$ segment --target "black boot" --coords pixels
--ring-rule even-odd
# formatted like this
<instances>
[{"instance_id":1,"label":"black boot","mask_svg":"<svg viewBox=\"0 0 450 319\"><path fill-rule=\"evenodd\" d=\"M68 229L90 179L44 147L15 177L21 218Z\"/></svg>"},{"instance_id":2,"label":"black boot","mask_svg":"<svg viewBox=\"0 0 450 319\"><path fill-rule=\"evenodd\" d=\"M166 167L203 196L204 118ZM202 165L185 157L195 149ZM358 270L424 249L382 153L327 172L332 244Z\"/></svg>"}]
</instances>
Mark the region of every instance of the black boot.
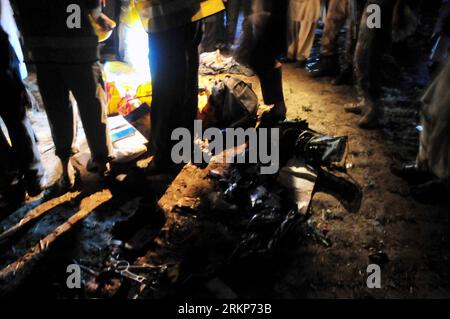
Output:
<instances>
[{"instance_id":1,"label":"black boot","mask_svg":"<svg viewBox=\"0 0 450 319\"><path fill-rule=\"evenodd\" d=\"M435 179L426 183L416 186L411 187L410 193L414 200L421 203L426 204L431 204L442 203L446 200L448 200L448 196L449 194L448 190L447 183L440 179Z\"/></svg>"},{"instance_id":2,"label":"black boot","mask_svg":"<svg viewBox=\"0 0 450 319\"><path fill-rule=\"evenodd\" d=\"M330 76L334 76L338 75L340 71L338 58L335 54L334 56L321 56L319 60L315 63L312 63L307 66L310 75L315 78L320 77Z\"/></svg>"},{"instance_id":3,"label":"black boot","mask_svg":"<svg viewBox=\"0 0 450 319\"><path fill-rule=\"evenodd\" d=\"M27 192L30 197L35 197L42 193L45 189L47 186L47 181L45 176L46 175L39 172L31 172L27 174L26 174L24 182L25 182L25 185Z\"/></svg>"},{"instance_id":4,"label":"black boot","mask_svg":"<svg viewBox=\"0 0 450 319\"><path fill-rule=\"evenodd\" d=\"M395 164L391 166L391 170L392 174L403 179L409 183L409 184L416 185L425 183L429 181L433 178L432 174L426 171L420 170L414 162L413 164L403 164L397 165Z\"/></svg>"},{"instance_id":5,"label":"black boot","mask_svg":"<svg viewBox=\"0 0 450 319\"><path fill-rule=\"evenodd\" d=\"M324 169L320 169L318 175L315 191L313 192L322 192L331 195L337 199L338 199L345 209L352 213L358 212L361 206L362 200L363 195L362 190L359 185L352 181L347 176L339 174L339 176L334 172L332 173Z\"/></svg>"}]
</instances>

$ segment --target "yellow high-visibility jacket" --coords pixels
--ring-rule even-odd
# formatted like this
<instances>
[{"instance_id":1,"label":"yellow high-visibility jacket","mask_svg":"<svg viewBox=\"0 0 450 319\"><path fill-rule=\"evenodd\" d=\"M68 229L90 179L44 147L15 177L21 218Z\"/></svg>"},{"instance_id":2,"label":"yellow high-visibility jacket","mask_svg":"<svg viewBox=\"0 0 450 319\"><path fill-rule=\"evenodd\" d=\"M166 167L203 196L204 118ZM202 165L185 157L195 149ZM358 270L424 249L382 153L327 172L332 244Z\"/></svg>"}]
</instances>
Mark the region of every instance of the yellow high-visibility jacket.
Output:
<instances>
[{"instance_id":1,"label":"yellow high-visibility jacket","mask_svg":"<svg viewBox=\"0 0 450 319\"><path fill-rule=\"evenodd\" d=\"M157 32L166 30L184 25L224 10L224 6L222 0L134 0L136 8L147 32Z\"/></svg>"}]
</instances>

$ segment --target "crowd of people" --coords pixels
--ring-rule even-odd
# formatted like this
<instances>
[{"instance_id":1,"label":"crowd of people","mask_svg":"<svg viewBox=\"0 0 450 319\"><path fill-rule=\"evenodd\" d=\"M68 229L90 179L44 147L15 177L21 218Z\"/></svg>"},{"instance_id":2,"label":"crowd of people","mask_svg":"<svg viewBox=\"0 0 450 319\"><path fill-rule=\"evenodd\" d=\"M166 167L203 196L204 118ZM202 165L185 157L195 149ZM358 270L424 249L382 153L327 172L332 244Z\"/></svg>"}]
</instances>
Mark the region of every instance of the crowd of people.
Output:
<instances>
[{"instance_id":1,"label":"crowd of people","mask_svg":"<svg viewBox=\"0 0 450 319\"><path fill-rule=\"evenodd\" d=\"M153 174L171 170L173 166L171 132L180 126L192 130L197 110L199 52L220 49L234 55L236 60L251 67L260 81L264 103L273 107L262 115L274 121L285 121L287 108L283 94L282 63L292 63L309 71L311 78L331 76L335 85L355 83L358 90L359 102L345 107L345 111L360 114L359 128L374 129L379 128L382 117L381 63L392 42L401 40L413 34L419 23L420 0L224 0L226 10L196 22L191 19L200 8L202 0L138 0L136 5L149 36L149 56L153 93L151 109L151 148L155 156L144 173ZM119 8L122 1L106 0L11 0L27 54L26 61L35 65L39 87L56 150L63 168L61 177L57 183L61 191L73 188L75 172L70 160L75 152L76 118L69 94L75 98L92 157L87 168L103 176L107 176L113 153L107 122L99 60L98 39L90 22L92 18L100 25L105 25L101 6L112 4ZM438 74L424 97L423 128L417 162L413 165L399 167L394 170L396 174L423 184L415 190L418 196L435 196L437 188L448 192L450 171L450 111L450 98L447 89L450 79L450 64L446 62L448 50L441 49L440 59L434 58L433 71ZM16 172L31 197L38 194L47 187L34 133L26 115L26 92L20 76L19 59L10 42L12 38L0 29L0 86L9 92L11 103L2 103L0 114L8 129L11 146L1 134L2 162L8 164L7 170ZM440 48L449 42L449 2L443 1L443 8L435 32ZM68 7L74 4L81 8L79 27L69 28L67 24ZM320 55L316 58L310 58L320 20L324 25L320 45ZM346 30L344 56L339 57L339 37Z\"/></svg>"},{"instance_id":2,"label":"crowd of people","mask_svg":"<svg viewBox=\"0 0 450 319\"><path fill-rule=\"evenodd\" d=\"M283 40L277 58L283 63L293 63L300 68L306 67L312 78L328 76L334 77L333 83L337 85L350 84L355 80L358 88L360 102L345 108L346 111L363 115L358 126L365 129L373 129L379 126L382 115L380 104L381 85L380 80L382 58L389 49L393 40L400 41L413 34L418 26L420 1L404 0L400 1L382 0L373 1L363 0L290 0L273 3L280 10L284 10L281 25L271 38L271 42ZM206 33L204 50L218 48L230 49L237 46L235 54L239 56L241 51L251 46L251 38L255 36L255 21L265 15L260 8L272 5L271 1L227 0L228 7L225 16L215 16L205 27ZM320 44L320 54L312 58L311 54L320 21L324 22ZM242 34L239 38L234 37L236 28L235 9L240 5L242 9ZM339 51L339 37L345 27L346 32L345 47ZM209 32L225 28L227 36L225 41L220 36L220 32ZM379 19L380 27L372 26L371 19ZM340 51L344 52L342 57L338 56Z\"/></svg>"}]
</instances>

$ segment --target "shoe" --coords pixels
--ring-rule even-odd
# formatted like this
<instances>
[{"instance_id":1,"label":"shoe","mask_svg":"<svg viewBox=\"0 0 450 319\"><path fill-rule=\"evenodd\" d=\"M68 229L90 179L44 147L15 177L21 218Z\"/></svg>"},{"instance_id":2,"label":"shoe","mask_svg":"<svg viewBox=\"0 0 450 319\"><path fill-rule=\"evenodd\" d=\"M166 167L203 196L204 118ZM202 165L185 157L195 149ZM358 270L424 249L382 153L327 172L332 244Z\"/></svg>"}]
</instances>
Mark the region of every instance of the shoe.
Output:
<instances>
[{"instance_id":1,"label":"shoe","mask_svg":"<svg viewBox=\"0 0 450 319\"><path fill-rule=\"evenodd\" d=\"M433 178L432 174L426 171L420 170L414 162L413 164L402 164L398 165L394 164L390 167L392 174L403 179L409 183L409 184L416 185L425 183L429 181Z\"/></svg>"},{"instance_id":2,"label":"shoe","mask_svg":"<svg viewBox=\"0 0 450 319\"><path fill-rule=\"evenodd\" d=\"M307 61L306 66L307 69L314 69L318 62L320 61L321 57L319 56L311 58L310 57Z\"/></svg>"},{"instance_id":3,"label":"shoe","mask_svg":"<svg viewBox=\"0 0 450 319\"><path fill-rule=\"evenodd\" d=\"M379 106L375 106L374 102L363 99L359 103L355 104L349 104L344 106L345 112L359 115L364 114L362 119L359 121L358 126L363 129L376 129L380 127L380 123L379 121L382 116L382 111Z\"/></svg>"},{"instance_id":4,"label":"shoe","mask_svg":"<svg viewBox=\"0 0 450 319\"><path fill-rule=\"evenodd\" d=\"M318 176L314 192L322 192L330 195L336 198L344 207L348 211L352 213L358 212L360 208L362 203L363 193L361 187L347 177L349 176L344 174L334 172L330 172L325 169L319 169Z\"/></svg>"},{"instance_id":5,"label":"shoe","mask_svg":"<svg viewBox=\"0 0 450 319\"><path fill-rule=\"evenodd\" d=\"M314 78L329 76L335 76L339 74L340 70L339 66L339 62L337 56L332 56L328 57L322 56L316 63L308 64L309 74Z\"/></svg>"},{"instance_id":6,"label":"shoe","mask_svg":"<svg viewBox=\"0 0 450 319\"><path fill-rule=\"evenodd\" d=\"M445 183L438 179L436 179L426 183L416 186L411 187L410 192L413 199L423 204L434 204L442 202L448 198L448 194Z\"/></svg>"},{"instance_id":7,"label":"shoe","mask_svg":"<svg viewBox=\"0 0 450 319\"><path fill-rule=\"evenodd\" d=\"M35 197L39 195L46 189L47 185L47 180L45 176L45 174L40 175L34 174L34 176L26 176L24 180L25 184L25 188L27 192L29 197Z\"/></svg>"},{"instance_id":8,"label":"shoe","mask_svg":"<svg viewBox=\"0 0 450 319\"><path fill-rule=\"evenodd\" d=\"M356 114L357 115L361 115L363 112L363 106L361 102L359 103L354 103L348 104L344 106L344 111L348 113Z\"/></svg>"},{"instance_id":9,"label":"shoe","mask_svg":"<svg viewBox=\"0 0 450 319\"><path fill-rule=\"evenodd\" d=\"M109 175L111 169L110 168L110 163L108 162L100 162L96 161L91 158L88 162L86 168L89 172L96 173L102 177L105 177Z\"/></svg>"},{"instance_id":10,"label":"shoe","mask_svg":"<svg viewBox=\"0 0 450 319\"><path fill-rule=\"evenodd\" d=\"M76 177L76 171L69 159L69 160L60 161L62 162L62 173L60 177L56 183L55 186L56 187L58 192L61 193L67 192L73 189L75 185Z\"/></svg>"},{"instance_id":11,"label":"shoe","mask_svg":"<svg viewBox=\"0 0 450 319\"><path fill-rule=\"evenodd\" d=\"M272 127L277 124L286 120L286 111L285 109L280 111L276 110L275 107L270 108L272 109L266 111L261 114L260 123L259 127Z\"/></svg>"}]
</instances>

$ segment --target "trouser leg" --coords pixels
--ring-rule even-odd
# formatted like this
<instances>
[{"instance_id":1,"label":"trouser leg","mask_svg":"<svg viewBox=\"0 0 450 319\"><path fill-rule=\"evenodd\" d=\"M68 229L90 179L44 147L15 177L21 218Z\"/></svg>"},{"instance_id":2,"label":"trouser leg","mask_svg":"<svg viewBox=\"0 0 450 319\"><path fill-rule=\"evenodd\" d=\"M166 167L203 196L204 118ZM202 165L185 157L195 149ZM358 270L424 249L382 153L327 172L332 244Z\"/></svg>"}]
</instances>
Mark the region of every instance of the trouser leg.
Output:
<instances>
[{"instance_id":1,"label":"trouser leg","mask_svg":"<svg viewBox=\"0 0 450 319\"><path fill-rule=\"evenodd\" d=\"M106 163L110 161L112 156L112 148L111 139L107 123L107 118L106 103L103 82L101 79L101 67L98 62L73 65L65 65L61 68L64 79L77 102L80 116L86 136L87 142L90 149L92 158L95 162L102 163Z\"/></svg>"},{"instance_id":2,"label":"trouser leg","mask_svg":"<svg viewBox=\"0 0 450 319\"><path fill-rule=\"evenodd\" d=\"M44 174L44 169L42 165L40 156L34 131L28 118L26 112L26 106L21 96L23 87L21 83L12 83L1 86L7 90L9 97L9 101L1 106L0 110L0 114L7 128L11 142L12 148L7 144L3 143L2 153L6 155L13 167L17 168L26 178L33 179L42 177ZM3 137L3 142L7 141Z\"/></svg>"},{"instance_id":3,"label":"trouser leg","mask_svg":"<svg viewBox=\"0 0 450 319\"><path fill-rule=\"evenodd\" d=\"M358 0L348 0L348 21L349 29L346 36L345 52L344 61L344 68L352 69L353 67L356 46L358 38L359 30L361 19L363 13L364 5L364 1Z\"/></svg>"},{"instance_id":4,"label":"trouser leg","mask_svg":"<svg viewBox=\"0 0 450 319\"><path fill-rule=\"evenodd\" d=\"M288 23L288 44L287 57L290 59L296 59L298 50L300 27L300 22L299 22L291 20Z\"/></svg>"},{"instance_id":5,"label":"trouser leg","mask_svg":"<svg viewBox=\"0 0 450 319\"><path fill-rule=\"evenodd\" d=\"M345 23L348 13L348 0L330 0L327 15L325 21L325 25L323 35L321 42L321 54L325 56L331 56L337 54L337 48L338 36L340 31L342 27Z\"/></svg>"},{"instance_id":6,"label":"trouser leg","mask_svg":"<svg viewBox=\"0 0 450 319\"><path fill-rule=\"evenodd\" d=\"M382 12L382 28L369 28L366 22L369 16L366 9L363 15L361 22L358 40L355 51L355 61L354 61L358 87L359 91L362 96L371 100L378 100L381 94L380 71L381 62L383 57L390 45L391 41L393 1L385 0L370 0L366 5L375 4L380 5Z\"/></svg>"},{"instance_id":7,"label":"trouser leg","mask_svg":"<svg viewBox=\"0 0 450 319\"><path fill-rule=\"evenodd\" d=\"M73 146L75 145L76 131L76 113L69 98L69 89L63 79L59 66L56 64L39 64L36 66L37 74L37 79L40 91L43 101L56 150L55 154L63 160L69 159L73 154Z\"/></svg>"},{"instance_id":8,"label":"trouser leg","mask_svg":"<svg viewBox=\"0 0 450 319\"><path fill-rule=\"evenodd\" d=\"M241 4L241 0L229 0L227 3L227 7L226 11L227 15L226 25L227 33L227 40L229 44L233 44L235 39L237 26L239 15Z\"/></svg>"},{"instance_id":9,"label":"trouser leg","mask_svg":"<svg viewBox=\"0 0 450 319\"><path fill-rule=\"evenodd\" d=\"M249 23L249 19L248 19L252 12L252 4L251 0L242 0L242 7L244 19L242 23L242 32L243 34L246 33L248 34L252 32L251 28L251 24Z\"/></svg>"},{"instance_id":10,"label":"trouser leg","mask_svg":"<svg viewBox=\"0 0 450 319\"><path fill-rule=\"evenodd\" d=\"M216 21L217 25L216 30L216 37L218 42L223 43L226 41L226 29L225 22L226 24L225 16L225 12L223 11L217 14L216 15Z\"/></svg>"},{"instance_id":11,"label":"trouser leg","mask_svg":"<svg viewBox=\"0 0 450 319\"><path fill-rule=\"evenodd\" d=\"M281 52L279 43L277 46L279 38L280 30L284 29L279 25L286 22L281 15L281 12L276 11L275 4L271 2L259 1L253 1L253 9L256 13L251 15L251 21L253 29L254 44L249 55L250 59L250 65L260 80L262 93L265 104L270 105L280 103L284 103L284 98L282 84L282 75L281 64L277 61L277 57ZM271 12L270 16L257 13L265 11Z\"/></svg>"},{"instance_id":12,"label":"trouser leg","mask_svg":"<svg viewBox=\"0 0 450 319\"><path fill-rule=\"evenodd\" d=\"M116 29L119 30L121 22L120 20L121 4L121 0L110 0L106 1L106 5L103 9L103 12L109 17L116 22ZM110 38L103 43L102 49L102 53L107 53L116 55L116 58L119 54L118 48L119 46L119 32L113 32Z\"/></svg>"},{"instance_id":13,"label":"trouser leg","mask_svg":"<svg viewBox=\"0 0 450 319\"><path fill-rule=\"evenodd\" d=\"M268 105L276 104L280 102L284 102L284 98L282 84L282 73L281 64L278 63L275 57L269 53L264 53L259 50L255 50L252 55L250 60L251 66L260 80L261 88L262 93L265 104Z\"/></svg>"},{"instance_id":14,"label":"trouser leg","mask_svg":"<svg viewBox=\"0 0 450 319\"><path fill-rule=\"evenodd\" d=\"M28 178L33 179L42 177L45 174L37 144L37 142L34 131L28 118L25 115L18 118L6 116L4 118L5 123L7 126L11 141L13 158L17 163L21 172Z\"/></svg>"},{"instance_id":15,"label":"trouser leg","mask_svg":"<svg viewBox=\"0 0 450 319\"><path fill-rule=\"evenodd\" d=\"M360 128L370 129L378 127L379 120L382 116L383 110L380 105L381 93L381 63L384 55L389 47L391 41L392 27L392 16L395 2L388 0L370 0L366 5L376 4L380 6L382 14L381 22L382 28L369 28L366 22L369 16L366 9L363 15L360 26L358 41L355 51L355 73L357 82L357 86L360 97L362 98L365 114L359 123Z\"/></svg>"},{"instance_id":16,"label":"trouser leg","mask_svg":"<svg viewBox=\"0 0 450 319\"><path fill-rule=\"evenodd\" d=\"M216 14L205 19L204 18L203 24L203 28L204 30L200 48L200 52L210 52L214 50L215 50L217 42L218 28L218 22Z\"/></svg>"},{"instance_id":17,"label":"trouser leg","mask_svg":"<svg viewBox=\"0 0 450 319\"><path fill-rule=\"evenodd\" d=\"M317 24L314 22L300 22L300 31L298 35L298 42L296 56L297 60L301 61L306 60L309 58L313 45L315 37L315 32Z\"/></svg>"},{"instance_id":18,"label":"trouser leg","mask_svg":"<svg viewBox=\"0 0 450 319\"><path fill-rule=\"evenodd\" d=\"M182 109L182 114L180 123L180 127L185 127L189 129L193 138L194 121L197 115L198 109L198 73L199 65L198 46L202 37L201 30L201 23L193 23L187 27L185 32L186 50L186 77L184 93L185 97Z\"/></svg>"},{"instance_id":19,"label":"trouser leg","mask_svg":"<svg viewBox=\"0 0 450 319\"><path fill-rule=\"evenodd\" d=\"M174 129L181 127L191 127L195 118L197 102L198 83L197 79L198 65L197 49L198 41L198 24L194 23L185 26L165 31L149 34L149 45L150 51L149 55L152 77L153 97L151 109L151 142L156 161L170 163L172 146L171 135Z\"/></svg>"},{"instance_id":20,"label":"trouser leg","mask_svg":"<svg viewBox=\"0 0 450 319\"><path fill-rule=\"evenodd\" d=\"M261 88L263 96L264 101L266 105L270 105L279 103L284 102L284 98L282 84L282 70L281 66L276 66L271 68L260 69L256 72L261 82Z\"/></svg>"}]
</instances>

